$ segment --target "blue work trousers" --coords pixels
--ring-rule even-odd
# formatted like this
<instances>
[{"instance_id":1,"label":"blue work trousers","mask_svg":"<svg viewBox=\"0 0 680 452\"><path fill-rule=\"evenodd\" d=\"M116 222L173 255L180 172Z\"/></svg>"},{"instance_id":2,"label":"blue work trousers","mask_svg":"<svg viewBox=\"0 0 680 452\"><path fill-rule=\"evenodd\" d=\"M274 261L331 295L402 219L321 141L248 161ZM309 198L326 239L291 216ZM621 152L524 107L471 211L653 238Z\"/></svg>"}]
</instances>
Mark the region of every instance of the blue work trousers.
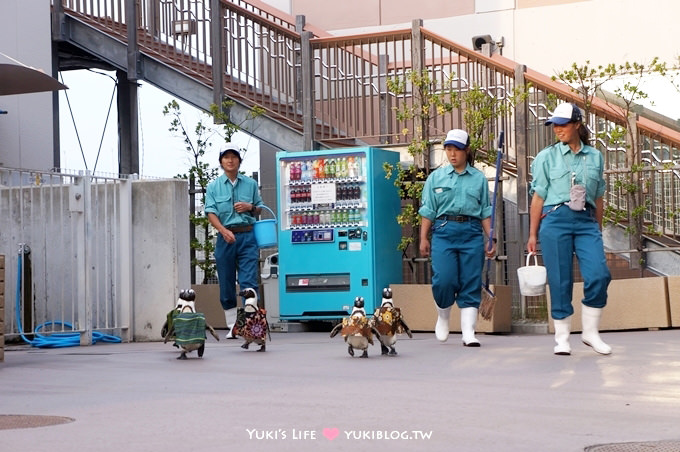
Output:
<instances>
[{"instance_id":1,"label":"blue work trousers","mask_svg":"<svg viewBox=\"0 0 680 452\"><path fill-rule=\"evenodd\" d=\"M576 254L584 284L584 305L595 308L605 307L607 300L607 289L611 279L605 256L601 231L594 215L594 209L589 207L584 211L573 211L567 205L563 205L552 211L553 206L544 206L543 213L547 215L540 221L539 236L544 263L546 268L551 300L551 314L553 319L563 319L573 314L572 298L573 282L573 255Z\"/></svg>"},{"instance_id":2,"label":"blue work trousers","mask_svg":"<svg viewBox=\"0 0 680 452\"><path fill-rule=\"evenodd\" d=\"M224 310L237 307L236 280L236 273L238 269L238 280L240 289L253 288L258 293L259 253L253 230L252 231L235 233L236 241L230 244L225 241L220 233L217 237L214 255L216 260L217 270L220 288L220 302Z\"/></svg>"},{"instance_id":3,"label":"blue work trousers","mask_svg":"<svg viewBox=\"0 0 680 452\"><path fill-rule=\"evenodd\" d=\"M484 241L482 227L479 220L472 220L463 222L435 219L433 226L431 244L431 254L433 275L432 280L432 291L436 304L441 308L448 308L456 302L460 308L471 307L479 307L481 299L482 277L482 270L484 263Z\"/></svg>"}]
</instances>

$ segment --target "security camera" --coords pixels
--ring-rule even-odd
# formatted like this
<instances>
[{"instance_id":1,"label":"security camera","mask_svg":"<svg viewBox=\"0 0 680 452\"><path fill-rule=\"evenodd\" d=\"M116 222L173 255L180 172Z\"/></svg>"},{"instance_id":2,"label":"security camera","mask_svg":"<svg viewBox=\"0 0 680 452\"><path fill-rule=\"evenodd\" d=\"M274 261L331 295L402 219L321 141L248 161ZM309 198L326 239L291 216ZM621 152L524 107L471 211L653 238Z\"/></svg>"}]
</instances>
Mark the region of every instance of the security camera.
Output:
<instances>
[{"instance_id":1,"label":"security camera","mask_svg":"<svg viewBox=\"0 0 680 452\"><path fill-rule=\"evenodd\" d=\"M483 45L486 44L494 44L495 42L491 36L487 34L488 35L481 35L473 36L472 39L472 45L474 50L477 51L481 51Z\"/></svg>"}]
</instances>

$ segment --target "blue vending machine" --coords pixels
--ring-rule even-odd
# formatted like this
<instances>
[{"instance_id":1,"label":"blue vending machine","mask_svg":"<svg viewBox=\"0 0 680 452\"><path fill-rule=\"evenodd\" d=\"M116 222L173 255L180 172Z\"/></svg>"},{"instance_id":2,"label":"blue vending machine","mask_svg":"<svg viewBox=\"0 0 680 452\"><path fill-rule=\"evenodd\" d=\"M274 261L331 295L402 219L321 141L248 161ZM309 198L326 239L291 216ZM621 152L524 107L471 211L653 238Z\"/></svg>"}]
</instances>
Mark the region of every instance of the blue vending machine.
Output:
<instances>
[{"instance_id":1,"label":"blue vending machine","mask_svg":"<svg viewBox=\"0 0 680 452\"><path fill-rule=\"evenodd\" d=\"M355 296L364 297L366 313L370 315L380 303L383 288L402 281L401 252L397 249L401 236L401 228L395 219L400 211L400 199L394 183L396 172L388 179L382 163L399 164L398 152L369 147L327 151L289 152L277 152L277 171L279 226L279 307L281 320L313 320L341 318L351 313Z\"/></svg>"}]
</instances>

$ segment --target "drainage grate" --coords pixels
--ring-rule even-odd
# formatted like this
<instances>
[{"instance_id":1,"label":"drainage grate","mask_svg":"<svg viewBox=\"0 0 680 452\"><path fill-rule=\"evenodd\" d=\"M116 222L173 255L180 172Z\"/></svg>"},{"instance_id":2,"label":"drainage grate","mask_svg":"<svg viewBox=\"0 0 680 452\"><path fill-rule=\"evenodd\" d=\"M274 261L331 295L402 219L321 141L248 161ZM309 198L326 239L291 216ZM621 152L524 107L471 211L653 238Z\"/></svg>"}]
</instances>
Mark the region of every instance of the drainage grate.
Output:
<instances>
[{"instance_id":1,"label":"drainage grate","mask_svg":"<svg viewBox=\"0 0 680 452\"><path fill-rule=\"evenodd\" d=\"M604 444L591 446L584 448L585 452L666 452L680 452L680 441L648 441L646 442L640 442L618 443Z\"/></svg>"},{"instance_id":2,"label":"drainage grate","mask_svg":"<svg viewBox=\"0 0 680 452\"><path fill-rule=\"evenodd\" d=\"M0 415L0 430L4 430L30 428L42 427L69 423L75 421L75 419L67 417L55 416L31 415Z\"/></svg>"}]
</instances>

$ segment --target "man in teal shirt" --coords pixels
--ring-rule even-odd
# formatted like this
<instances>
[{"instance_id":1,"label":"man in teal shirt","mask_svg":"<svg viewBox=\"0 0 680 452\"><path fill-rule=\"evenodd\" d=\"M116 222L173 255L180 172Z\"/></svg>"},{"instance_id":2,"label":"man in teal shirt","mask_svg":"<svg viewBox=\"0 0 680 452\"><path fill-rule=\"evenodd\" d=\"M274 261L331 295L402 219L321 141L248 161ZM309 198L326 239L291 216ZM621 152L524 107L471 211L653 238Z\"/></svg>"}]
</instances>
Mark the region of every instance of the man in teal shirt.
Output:
<instances>
[{"instance_id":1,"label":"man in teal shirt","mask_svg":"<svg viewBox=\"0 0 680 452\"><path fill-rule=\"evenodd\" d=\"M485 250L483 233L489 235L491 227L490 219L492 208L490 204L488 182L484 174L473 166L468 134L459 128L449 131L444 142L444 148L449 163L433 171L427 179L422 194L421 207L420 252L422 257L432 257L432 290L438 311L438 318L435 328L436 338L443 342L448 339L450 310L456 302L461 310L461 328L463 345L477 348L480 344L474 334L481 297L482 278ZM496 252L495 241L492 249L485 252L488 257L493 257ZM429 236L431 231L432 245Z\"/></svg>"},{"instance_id":2,"label":"man in teal shirt","mask_svg":"<svg viewBox=\"0 0 680 452\"><path fill-rule=\"evenodd\" d=\"M241 289L252 288L258 292L259 253L253 230L253 225L263 203L259 192L259 188L256 181L240 173L239 170L242 159L238 147L228 142L219 155L219 161L224 173L209 184L206 191L205 212L210 223L218 232L215 249L215 256L220 289L220 302L224 310L228 331L227 338L233 338L233 328L236 318L237 295L235 286L236 282L236 272L238 268L238 281Z\"/></svg>"}]
</instances>

